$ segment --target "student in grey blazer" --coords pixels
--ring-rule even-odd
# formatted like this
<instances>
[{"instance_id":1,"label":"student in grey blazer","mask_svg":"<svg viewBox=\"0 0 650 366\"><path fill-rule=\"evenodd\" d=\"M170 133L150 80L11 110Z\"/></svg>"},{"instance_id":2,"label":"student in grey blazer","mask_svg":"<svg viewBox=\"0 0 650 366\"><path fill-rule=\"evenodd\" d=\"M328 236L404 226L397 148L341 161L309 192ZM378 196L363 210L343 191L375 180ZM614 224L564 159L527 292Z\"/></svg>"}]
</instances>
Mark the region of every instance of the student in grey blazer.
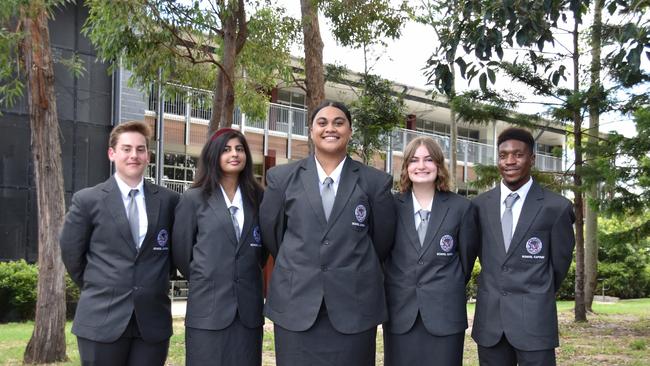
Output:
<instances>
[{"instance_id":1,"label":"student in grey blazer","mask_svg":"<svg viewBox=\"0 0 650 366\"><path fill-rule=\"evenodd\" d=\"M394 230L395 212L390 190L393 181L389 175L355 161L345 154L352 133L350 113L342 103L324 102L312 114L310 130L316 153L296 163L275 167L267 173L267 187L261 207L260 214L263 242L275 259L275 267L271 277L264 314L274 321L275 331L276 359L278 365L375 365L376 325L388 320L381 264L391 248Z\"/></svg>"},{"instance_id":2,"label":"student in grey blazer","mask_svg":"<svg viewBox=\"0 0 650 366\"><path fill-rule=\"evenodd\" d=\"M174 261L181 273L190 282L185 323L186 365L243 366L261 366L263 314L262 269L267 253L262 246L257 216L263 188L255 181L252 168L253 163L249 147L243 134L234 129L226 128L216 131L203 148L199 164L199 170L193 186L183 194L177 207L173 235L174 246L173 255Z\"/></svg>"},{"instance_id":3,"label":"student in grey blazer","mask_svg":"<svg viewBox=\"0 0 650 366\"><path fill-rule=\"evenodd\" d=\"M144 181L143 175L149 161L148 142L151 136L150 130L144 122L128 122L115 127L110 134L108 156L115 166L115 175L93 187L84 189L74 194L60 237L60 244L63 262L72 279L81 289L72 329L77 338L82 365L164 365L172 329L171 306L168 294L170 267L170 236L173 223L174 208L178 200L177 193Z\"/></svg>"},{"instance_id":4,"label":"student in grey blazer","mask_svg":"<svg viewBox=\"0 0 650 366\"><path fill-rule=\"evenodd\" d=\"M417 137L405 147L400 179L400 193L395 195L398 218L395 236L395 244L384 266L386 289L390 321L384 324L384 365L389 366L438 365L452 366L462 364L464 336L467 323L465 285L471 274L472 267L462 268L468 262L467 258L475 258L477 242L474 212L468 200L450 191L449 173L445 164L445 158L439 145L431 137Z\"/></svg>"},{"instance_id":5,"label":"student in grey blazer","mask_svg":"<svg viewBox=\"0 0 650 366\"><path fill-rule=\"evenodd\" d=\"M535 162L534 140L530 132L519 128L509 128L498 136L498 167L503 180L499 186L476 197L473 202L477 208L481 237L479 254L482 270L479 278L476 308L472 336L478 345L479 360L481 365L556 365L554 348L559 345L555 296L569 268L575 243L573 225L575 218L571 201L539 185L529 174Z\"/></svg>"}]
</instances>

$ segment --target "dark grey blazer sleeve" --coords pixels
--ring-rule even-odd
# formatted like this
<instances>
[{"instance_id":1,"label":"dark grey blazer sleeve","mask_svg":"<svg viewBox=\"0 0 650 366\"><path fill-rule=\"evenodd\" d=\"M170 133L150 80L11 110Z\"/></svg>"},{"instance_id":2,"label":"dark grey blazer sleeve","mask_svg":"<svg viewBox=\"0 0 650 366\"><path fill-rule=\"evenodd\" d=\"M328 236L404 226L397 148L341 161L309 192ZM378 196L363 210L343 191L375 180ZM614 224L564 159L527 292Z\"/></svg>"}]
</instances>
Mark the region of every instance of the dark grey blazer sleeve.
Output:
<instances>
[{"instance_id":1,"label":"dark grey blazer sleeve","mask_svg":"<svg viewBox=\"0 0 650 366\"><path fill-rule=\"evenodd\" d=\"M283 180L277 178L276 173L278 172L277 168L267 171L267 186L260 206L259 219L263 245L275 259L278 253L280 244L283 238L285 227L285 219L284 208L285 192L286 186L282 184Z\"/></svg>"},{"instance_id":2,"label":"dark grey blazer sleeve","mask_svg":"<svg viewBox=\"0 0 650 366\"><path fill-rule=\"evenodd\" d=\"M554 245L551 248L551 253L552 266L554 274L554 286L555 292L557 292L566 276L572 261L573 251L575 244L575 238L573 226L575 219L575 213L572 205L567 200L567 205L558 217L552 227L551 234L551 241Z\"/></svg>"},{"instance_id":3,"label":"dark grey blazer sleeve","mask_svg":"<svg viewBox=\"0 0 650 366\"><path fill-rule=\"evenodd\" d=\"M396 218L396 211L393 197L391 191L393 181L391 176L386 175L384 181L380 184L378 184L373 196L372 207L372 231L371 235L376 252L379 260L383 262L389 254L394 243L394 238Z\"/></svg>"},{"instance_id":4,"label":"dark grey blazer sleeve","mask_svg":"<svg viewBox=\"0 0 650 366\"><path fill-rule=\"evenodd\" d=\"M479 240L480 236L479 231L479 227L477 217L477 210L473 203L470 203L461 220L459 234L459 247L458 247L460 259L465 278L465 284L467 284L471 278L472 271L478 254L480 245Z\"/></svg>"},{"instance_id":5,"label":"dark grey blazer sleeve","mask_svg":"<svg viewBox=\"0 0 650 366\"><path fill-rule=\"evenodd\" d=\"M175 217L172 235L173 248L172 252L173 262L175 266L181 273L185 279L189 279L189 269L192 258L193 247L196 240L197 227L196 208L193 197L189 196L197 192L191 190L182 195L175 209Z\"/></svg>"},{"instance_id":6,"label":"dark grey blazer sleeve","mask_svg":"<svg viewBox=\"0 0 650 366\"><path fill-rule=\"evenodd\" d=\"M86 256L90 242L90 237L92 230L92 226L89 213L85 209L83 199L84 190L73 195L71 205L67 214L60 237L60 244L62 259L65 266L72 280L81 288L83 287L83 275L87 263Z\"/></svg>"}]
</instances>

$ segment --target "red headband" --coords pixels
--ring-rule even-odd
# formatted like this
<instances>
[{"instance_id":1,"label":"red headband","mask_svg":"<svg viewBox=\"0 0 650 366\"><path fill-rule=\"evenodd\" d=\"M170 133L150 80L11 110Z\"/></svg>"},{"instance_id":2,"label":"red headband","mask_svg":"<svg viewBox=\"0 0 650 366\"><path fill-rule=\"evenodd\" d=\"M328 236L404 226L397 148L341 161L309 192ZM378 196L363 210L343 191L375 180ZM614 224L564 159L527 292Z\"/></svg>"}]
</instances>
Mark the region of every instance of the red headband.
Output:
<instances>
[{"instance_id":1,"label":"red headband","mask_svg":"<svg viewBox=\"0 0 650 366\"><path fill-rule=\"evenodd\" d=\"M226 133L231 132L236 132L237 130L230 128L221 128L214 133L211 138L210 141L213 141L220 136Z\"/></svg>"}]
</instances>

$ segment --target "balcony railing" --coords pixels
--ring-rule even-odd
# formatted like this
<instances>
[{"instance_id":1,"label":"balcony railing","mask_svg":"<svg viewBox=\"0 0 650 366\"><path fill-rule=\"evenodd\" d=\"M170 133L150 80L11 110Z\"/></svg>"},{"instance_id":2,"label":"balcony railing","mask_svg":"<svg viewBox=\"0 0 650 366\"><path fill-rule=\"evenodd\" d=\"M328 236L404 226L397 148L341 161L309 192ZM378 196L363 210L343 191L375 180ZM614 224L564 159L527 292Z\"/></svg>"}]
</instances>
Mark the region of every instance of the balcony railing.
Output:
<instances>
[{"instance_id":1,"label":"balcony railing","mask_svg":"<svg viewBox=\"0 0 650 366\"><path fill-rule=\"evenodd\" d=\"M258 120L246 117L237 107L233 116L233 125L273 132L306 137L308 132L307 110L274 103L269 103L268 111L266 120ZM212 113L212 92L205 90L196 89L174 84L167 84L165 91L163 107L165 113L185 117L187 121L192 118L208 121ZM457 144L457 162L466 164L495 165L495 154L493 145L458 139ZM449 136L399 128L393 131L391 137L391 151L396 152L402 152L407 144L416 137L424 135L429 136L439 143L446 157L450 157L450 147ZM562 160L553 156L537 154L536 167L543 171L562 171ZM148 99L149 111L157 112L157 94L154 85ZM179 186L182 181L176 181L168 180L169 188L181 192L188 188Z\"/></svg>"},{"instance_id":2,"label":"balcony railing","mask_svg":"<svg viewBox=\"0 0 650 366\"><path fill-rule=\"evenodd\" d=\"M489 165L494 164L494 153L492 145L459 139L458 138L456 147L457 155L457 161L466 163ZM406 145L418 136L428 136L432 138L439 144L442 149L444 156L448 158L450 155L450 138L447 136L405 129L395 129L392 135L392 150L403 152Z\"/></svg>"}]
</instances>

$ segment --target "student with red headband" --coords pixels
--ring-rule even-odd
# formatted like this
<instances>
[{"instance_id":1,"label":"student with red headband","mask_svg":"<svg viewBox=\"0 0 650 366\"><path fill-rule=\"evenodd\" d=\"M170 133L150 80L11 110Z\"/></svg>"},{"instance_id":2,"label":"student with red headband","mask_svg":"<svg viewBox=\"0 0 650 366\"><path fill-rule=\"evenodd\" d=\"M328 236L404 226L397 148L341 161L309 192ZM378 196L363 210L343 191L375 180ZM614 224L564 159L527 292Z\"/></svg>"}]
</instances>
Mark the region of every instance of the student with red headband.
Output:
<instances>
[{"instance_id":1,"label":"student with red headband","mask_svg":"<svg viewBox=\"0 0 650 366\"><path fill-rule=\"evenodd\" d=\"M225 128L217 131L203 148L199 163L199 170L193 186L184 193L176 209L177 220L174 225L173 235L174 247L172 251L174 263L189 283L189 294L185 321L186 365L261 366L263 311L262 268L266 258L266 252L262 245L258 219L258 209L262 196L262 189L253 176L251 153L245 137L237 130Z\"/></svg>"}]
</instances>

